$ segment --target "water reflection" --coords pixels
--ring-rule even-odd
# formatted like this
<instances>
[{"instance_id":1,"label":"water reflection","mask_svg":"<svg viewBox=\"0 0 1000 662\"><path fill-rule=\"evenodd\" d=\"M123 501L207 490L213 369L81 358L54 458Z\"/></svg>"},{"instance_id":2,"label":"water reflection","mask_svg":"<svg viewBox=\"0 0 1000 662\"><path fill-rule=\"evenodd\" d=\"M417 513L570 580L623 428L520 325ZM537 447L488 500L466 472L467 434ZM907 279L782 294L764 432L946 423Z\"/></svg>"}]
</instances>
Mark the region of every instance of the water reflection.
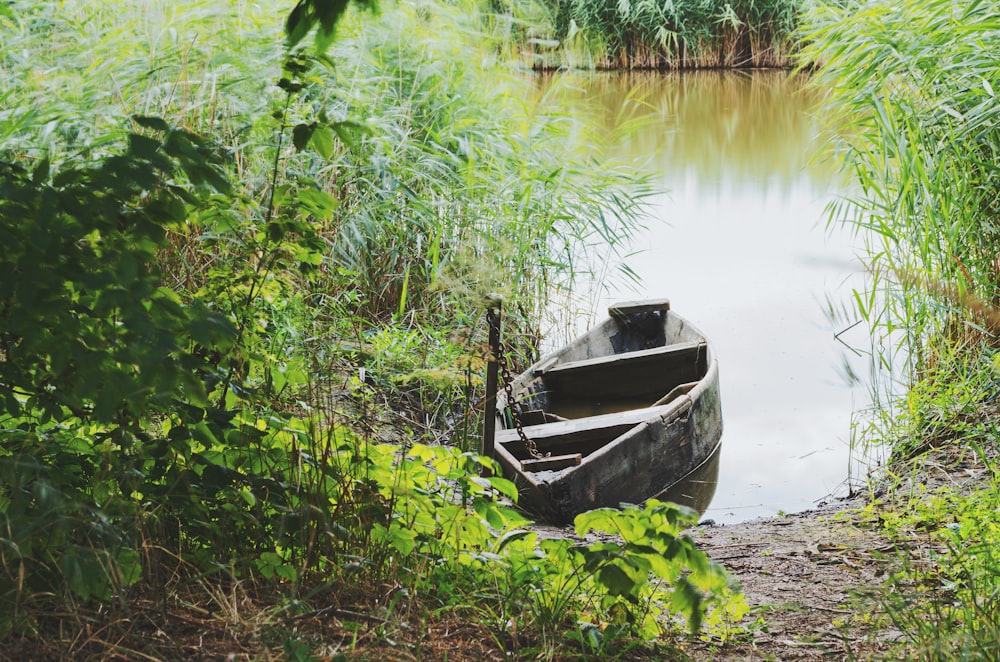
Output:
<instances>
[{"instance_id":1,"label":"water reflection","mask_svg":"<svg viewBox=\"0 0 1000 662\"><path fill-rule=\"evenodd\" d=\"M659 500L672 502L692 508L700 513L704 514L712 502L718 482L721 452L718 448L710 457L681 481L657 496Z\"/></svg>"},{"instance_id":2,"label":"water reflection","mask_svg":"<svg viewBox=\"0 0 1000 662\"><path fill-rule=\"evenodd\" d=\"M627 161L661 181L665 193L655 196L648 230L636 238L629 264L643 279L637 290L623 280L612 283L610 291L595 290L583 305L600 316L609 302L624 298L670 296L673 308L708 334L719 354L725 427L717 492L705 516L723 522L808 508L843 485L848 471L851 412L865 400L865 387L849 384L843 377L845 363L860 375L867 369L862 360L846 353L834 335L845 328L843 322L832 322L823 312L849 299L851 288L862 286L863 275L849 233L826 229L824 206L846 188L829 166L814 161L821 140L812 114L816 99L802 88L801 81L783 72L700 72L677 74L598 74L562 79L576 112L623 136L611 157Z\"/></svg>"},{"instance_id":3,"label":"water reflection","mask_svg":"<svg viewBox=\"0 0 1000 662\"><path fill-rule=\"evenodd\" d=\"M817 141L816 124L809 113L817 101L815 92L804 88L803 79L780 71L736 72L711 71L660 74L647 72L579 76L559 80L573 89L573 104L596 114L606 130L619 133L615 156L647 160L646 166L656 168L670 185L685 177L696 178L701 186L724 185L742 187L788 187L798 184L803 173L824 189L832 176L832 168L813 160L815 153L801 148Z\"/></svg>"}]
</instances>

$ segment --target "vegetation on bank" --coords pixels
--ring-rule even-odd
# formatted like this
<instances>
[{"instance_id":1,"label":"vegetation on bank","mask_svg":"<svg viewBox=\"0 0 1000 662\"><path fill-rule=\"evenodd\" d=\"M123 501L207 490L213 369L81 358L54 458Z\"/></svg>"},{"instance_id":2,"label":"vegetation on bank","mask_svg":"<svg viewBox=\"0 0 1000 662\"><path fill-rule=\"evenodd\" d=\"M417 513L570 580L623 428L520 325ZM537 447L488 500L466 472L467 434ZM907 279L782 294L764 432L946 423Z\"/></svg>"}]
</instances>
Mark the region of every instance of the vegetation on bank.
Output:
<instances>
[{"instance_id":1,"label":"vegetation on bank","mask_svg":"<svg viewBox=\"0 0 1000 662\"><path fill-rule=\"evenodd\" d=\"M508 0L494 3L496 16L491 16L492 32L529 66L539 69L574 68L621 69L686 69L764 67L786 67L792 64L795 32L803 6L800 0L671 0L664 2L617 0Z\"/></svg>"},{"instance_id":2,"label":"vegetation on bank","mask_svg":"<svg viewBox=\"0 0 1000 662\"><path fill-rule=\"evenodd\" d=\"M1000 648L1000 572L996 513L1000 505L996 396L1000 387L997 333L1000 329L1000 168L1000 57L994 45L1000 40L1000 4L991 0L957 3L940 0L905 0L901 2L840 2L821 5L807 15L804 33L807 60L822 63L816 82L829 91L831 107L839 114L842 152L861 185L858 197L836 210L836 216L857 224L867 242L867 259L873 282L871 291L857 294L858 309L875 330L876 359L886 367L906 365L907 380L901 400L894 394L878 404L878 413L862 431L868 444L888 444L892 453L891 471L876 488L877 502L867 510L873 524L890 532L925 530L937 551L916 561L903 550L892 574L876 594L887 618L881 625L901 630L900 655L915 659L993 659ZM936 448L962 460L976 455L986 476L979 489L968 494L946 487L931 494L915 489L907 468L918 469L927 452Z\"/></svg>"},{"instance_id":3,"label":"vegetation on bank","mask_svg":"<svg viewBox=\"0 0 1000 662\"><path fill-rule=\"evenodd\" d=\"M618 246L636 222L644 185L588 158L598 137L580 154L560 116L524 103L524 84L495 66L463 8L445 4L400 5L361 19L342 3L299 2L281 30L287 9L275 4L122 0L114 2L16 2L0 10L0 258L5 276L0 282L0 655L180 658L191 654L169 629L179 613L206 616L236 639L252 638L261 651L300 660L351 655L370 645L413 658L437 645L422 634L453 618L474 626L488 649L515 656L614 655L637 645L675 646L686 628L725 639L746 610L724 573L682 533L695 515L671 504L598 511L576 519L577 532L616 533L620 543L542 539L512 504L517 494L509 481L479 475L492 461L475 454L484 360L483 299L488 292L504 295L508 342L529 360L553 297L571 288L582 252ZM307 632L298 625L327 615L339 618L337 631ZM248 617L239 606L264 604Z\"/></svg>"},{"instance_id":4,"label":"vegetation on bank","mask_svg":"<svg viewBox=\"0 0 1000 662\"><path fill-rule=\"evenodd\" d=\"M169 623L173 613L197 614L265 652L293 659L334 658L374 648L377 656L418 657L435 649L431 634L444 622L472 626L485 649L523 657L628 655L638 645L668 656L685 624L720 642L735 635L747 609L724 575L682 532L692 514L667 504L592 513L577 520L578 533L617 533L619 543L546 540L528 528L509 482L479 473L492 462L475 454L484 356L481 319L484 295L503 293L508 336L522 366L537 346L553 296L571 289L584 251L620 245L636 222L644 185L574 149L582 128L525 100L524 83L493 64L499 51L526 52L532 66L705 66L780 63L799 15L791 6L561 3L493 7L406 3L360 19L339 3L303 2L283 34L287 8L274 4L122 0L110 3L18 2L0 7L0 262L0 657L28 650L62 656L184 657L178 642L140 623ZM863 192L838 210L868 236L873 290L858 294L858 309L875 328L884 366L907 362L909 382L902 402L886 400L865 432L867 442L891 444L894 462L866 513L885 532L926 531L936 551L917 562L902 553L880 592L882 622L904 633L899 655L929 659L993 656L999 647L998 604L997 341L1000 300L997 248L1000 130L997 1L908 0L817 4L804 17L805 61L821 65L817 80L841 115L842 151ZM907 491L904 470L941 445L978 456L989 478L973 493ZM334 630L303 626L330 617L342 624Z\"/></svg>"}]
</instances>

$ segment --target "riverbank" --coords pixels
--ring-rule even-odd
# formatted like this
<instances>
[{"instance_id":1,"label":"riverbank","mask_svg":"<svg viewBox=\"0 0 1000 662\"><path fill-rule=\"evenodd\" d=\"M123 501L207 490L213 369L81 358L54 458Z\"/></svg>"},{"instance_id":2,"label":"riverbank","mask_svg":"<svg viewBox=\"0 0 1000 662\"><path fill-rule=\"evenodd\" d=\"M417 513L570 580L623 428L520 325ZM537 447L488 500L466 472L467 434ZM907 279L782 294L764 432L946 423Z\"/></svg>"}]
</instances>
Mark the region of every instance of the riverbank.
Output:
<instances>
[{"instance_id":1,"label":"riverbank","mask_svg":"<svg viewBox=\"0 0 1000 662\"><path fill-rule=\"evenodd\" d=\"M905 473L869 493L827 503L811 511L723 526L701 525L691 531L700 548L725 567L740 583L752 612L743 625L747 632L722 648L703 641L696 644L691 656L698 660L785 660L897 658L914 654L907 646L906 638L893 621L890 593L898 588L901 568L933 568L948 548L936 533L954 523L947 519L919 527L885 527L899 509L915 510L912 498L918 495L922 503L929 503L942 494L969 495L988 485L993 474L989 464L995 451L988 453L986 462L967 447L947 446L935 449L908 467Z\"/></svg>"},{"instance_id":2,"label":"riverbank","mask_svg":"<svg viewBox=\"0 0 1000 662\"><path fill-rule=\"evenodd\" d=\"M903 507L914 510L914 502L903 500L922 493L928 502L943 492L969 496L991 483L991 462L958 445L942 447L924 456L902 479L845 500L833 500L812 511L722 526L703 524L690 531L698 546L739 580L752 613L733 627L729 643L682 638L669 645L670 656L687 655L693 660L790 660L904 658L914 654L891 617L890 592L899 591L899 570L907 564L932 568L945 548L936 533L951 522L913 528L885 526ZM275 595L252 583L202 582L173 589L166 603L138 597L126 609L111 613L82 606L73 614L51 614L35 622L36 629L54 636L26 638L10 637L0 642L0 660L35 659L148 659L173 660L212 657L231 660L299 659L468 660L536 659L514 655L496 642L492 629L459 610L435 610L417 600L395 602L396 585L377 585L364 592L343 592L337 585L298 601L296 608L275 602ZM663 659L663 649L639 647L613 657L620 660ZM510 641L532 641L531 633L510 632ZM545 535L571 535L567 530L550 528Z\"/></svg>"}]
</instances>

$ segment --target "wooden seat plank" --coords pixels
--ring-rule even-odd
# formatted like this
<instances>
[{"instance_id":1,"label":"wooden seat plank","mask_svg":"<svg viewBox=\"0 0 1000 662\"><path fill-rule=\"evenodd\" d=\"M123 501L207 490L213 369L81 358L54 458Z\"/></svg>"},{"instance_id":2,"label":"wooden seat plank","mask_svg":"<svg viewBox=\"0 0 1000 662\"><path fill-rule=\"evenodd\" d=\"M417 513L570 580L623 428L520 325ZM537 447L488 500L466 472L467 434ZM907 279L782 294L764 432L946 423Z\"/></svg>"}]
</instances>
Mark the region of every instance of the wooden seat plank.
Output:
<instances>
[{"instance_id":1,"label":"wooden seat plank","mask_svg":"<svg viewBox=\"0 0 1000 662\"><path fill-rule=\"evenodd\" d=\"M612 305L608 308L609 317L616 318L624 317L630 314L636 313L662 311L665 312L670 310L670 302L668 298L662 298L660 299L654 299L618 302Z\"/></svg>"},{"instance_id":2,"label":"wooden seat plank","mask_svg":"<svg viewBox=\"0 0 1000 662\"><path fill-rule=\"evenodd\" d=\"M554 471L560 470L572 466L578 466L582 461L582 453L573 453L569 454L523 460L521 463L522 470L535 472L547 470Z\"/></svg>"},{"instance_id":3,"label":"wooden seat plank","mask_svg":"<svg viewBox=\"0 0 1000 662\"><path fill-rule=\"evenodd\" d=\"M674 385L696 381L701 378L707 366L707 344L703 341L693 341L649 349L573 361L551 366L541 374L547 390L560 396L577 396L595 399L653 394L665 395Z\"/></svg>"},{"instance_id":4,"label":"wooden seat plank","mask_svg":"<svg viewBox=\"0 0 1000 662\"><path fill-rule=\"evenodd\" d=\"M665 405L631 410L523 427L523 433L541 447L549 448L564 440L568 443L589 439L613 437L656 416L665 417L673 416L682 412L689 406L689 400L680 399ZM497 430L494 437L495 444L508 444L521 443L518 431L514 428Z\"/></svg>"}]
</instances>

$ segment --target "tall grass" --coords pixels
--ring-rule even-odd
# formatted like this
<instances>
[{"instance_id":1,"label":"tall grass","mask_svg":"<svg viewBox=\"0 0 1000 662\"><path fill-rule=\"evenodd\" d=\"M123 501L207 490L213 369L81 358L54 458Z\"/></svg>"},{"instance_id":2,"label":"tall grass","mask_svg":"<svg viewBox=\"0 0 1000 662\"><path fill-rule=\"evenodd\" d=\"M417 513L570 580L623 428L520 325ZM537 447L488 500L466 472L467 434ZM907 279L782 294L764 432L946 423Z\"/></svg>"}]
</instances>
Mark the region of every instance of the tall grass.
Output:
<instances>
[{"instance_id":1,"label":"tall grass","mask_svg":"<svg viewBox=\"0 0 1000 662\"><path fill-rule=\"evenodd\" d=\"M580 528L643 530L662 547L539 541L512 506L513 484L478 474L490 460L454 447L418 443L445 439L461 446L474 431L483 355L478 325L485 293L504 294L516 359L531 358L545 304L577 277L577 256L597 243L615 246L635 224L643 186L572 145L579 132L553 111L520 99L523 82L493 66L463 8L434 4L402 5L373 22L349 16L327 58L281 50L282 8L260 4L123 0L99 6L83 2L19 3L1 17L0 186L5 217L3 255L15 277L4 281L0 309L0 636L38 637L52 621L82 633L91 619L129 639L125 611L150 603L163 612L182 600L222 600L245 591L274 596L272 623L287 651L309 652L292 623L298 615L356 601L390 619L397 606L434 620L442 610L495 618L488 630L503 651L552 657L566 642L582 655L612 652L630 636L645 639L673 632L673 612L698 625L707 605L730 600L725 574L679 533L692 516L669 504L592 515ZM134 653L82 636L49 647L64 657ZM139 635L128 640L149 657L170 657L169 647Z\"/></svg>"},{"instance_id":2,"label":"tall grass","mask_svg":"<svg viewBox=\"0 0 1000 662\"><path fill-rule=\"evenodd\" d=\"M932 357L923 351L928 340L943 332L982 332L989 338L995 331L984 312L1000 303L1000 277L997 191L999 175L995 165L1000 147L1000 112L994 87L998 57L988 44L1000 34L996 3L980 2L964 5L923 0L900 3L874 3L819 7L811 16L804 38L811 43L804 57L823 65L816 82L831 89L831 104L846 129L843 150L862 187L863 195L835 212L863 228L875 288L883 293L882 297L858 296L860 311L886 333L901 328L909 339L906 349L918 367Z\"/></svg>"},{"instance_id":3,"label":"tall grass","mask_svg":"<svg viewBox=\"0 0 1000 662\"><path fill-rule=\"evenodd\" d=\"M892 413L867 430L871 441L890 441L896 467L936 447L975 448L994 478L998 436L995 424L997 311L1000 306L1000 196L1000 103L1000 56L993 45L1000 37L1000 4L993 1L954 3L941 0L906 0L902 2L854 2L819 4L805 17L805 60L820 66L816 81L826 88L845 128L840 149L861 185L861 194L834 209L836 219L856 224L867 241L867 259L873 282L871 291L857 293L858 309L880 338L903 337L899 350L876 357L886 366L907 361L910 387L900 400L879 403ZM918 511L919 526L930 528L945 550L920 568L904 562L884 594L884 607L908 640L907 656L922 659L969 659L995 656L997 645L994 530L976 523L989 520L998 503L995 480L976 493L933 500L901 496L900 512Z\"/></svg>"},{"instance_id":4,"label":"tall grass","mask_svg":"<svg viewBox=\"0 0 1000 662\"><path fill-rule=\"evenodd\" d=\"M511 26L522 16L538 17L541 13L547 20L543 29L515 32L513 37L527 63L536 68L573 67L623 69L668 69L766 67L788 66L793 48L792 34L796 27L800 3L795 0L748 1L726 2L719 0L672 0L664 2L617 0L548 0L541 2L510 2L499 11L509 16Z\"/></svg>"},{"instance_id":5,"label":"tall grass","mask_svg":"<svg viewBox=\"0 0 1000 662\"><path fill-rule=\"evenodd\" d=\"M68 150L86 147L93 153L94 142L124 129L124 119L133 114L168 116L190 128L221 136L260 118L260 102L272 96L273 76L261 76L262 71L274 72L280 64L281 3L217 3L196 1L180 3L150 1L96 4L43 2L17 4L9 17L3 19L4 50L0 60L0 76L4 91L3 145L7 147Z\"/></svg>"}]
</instances>

